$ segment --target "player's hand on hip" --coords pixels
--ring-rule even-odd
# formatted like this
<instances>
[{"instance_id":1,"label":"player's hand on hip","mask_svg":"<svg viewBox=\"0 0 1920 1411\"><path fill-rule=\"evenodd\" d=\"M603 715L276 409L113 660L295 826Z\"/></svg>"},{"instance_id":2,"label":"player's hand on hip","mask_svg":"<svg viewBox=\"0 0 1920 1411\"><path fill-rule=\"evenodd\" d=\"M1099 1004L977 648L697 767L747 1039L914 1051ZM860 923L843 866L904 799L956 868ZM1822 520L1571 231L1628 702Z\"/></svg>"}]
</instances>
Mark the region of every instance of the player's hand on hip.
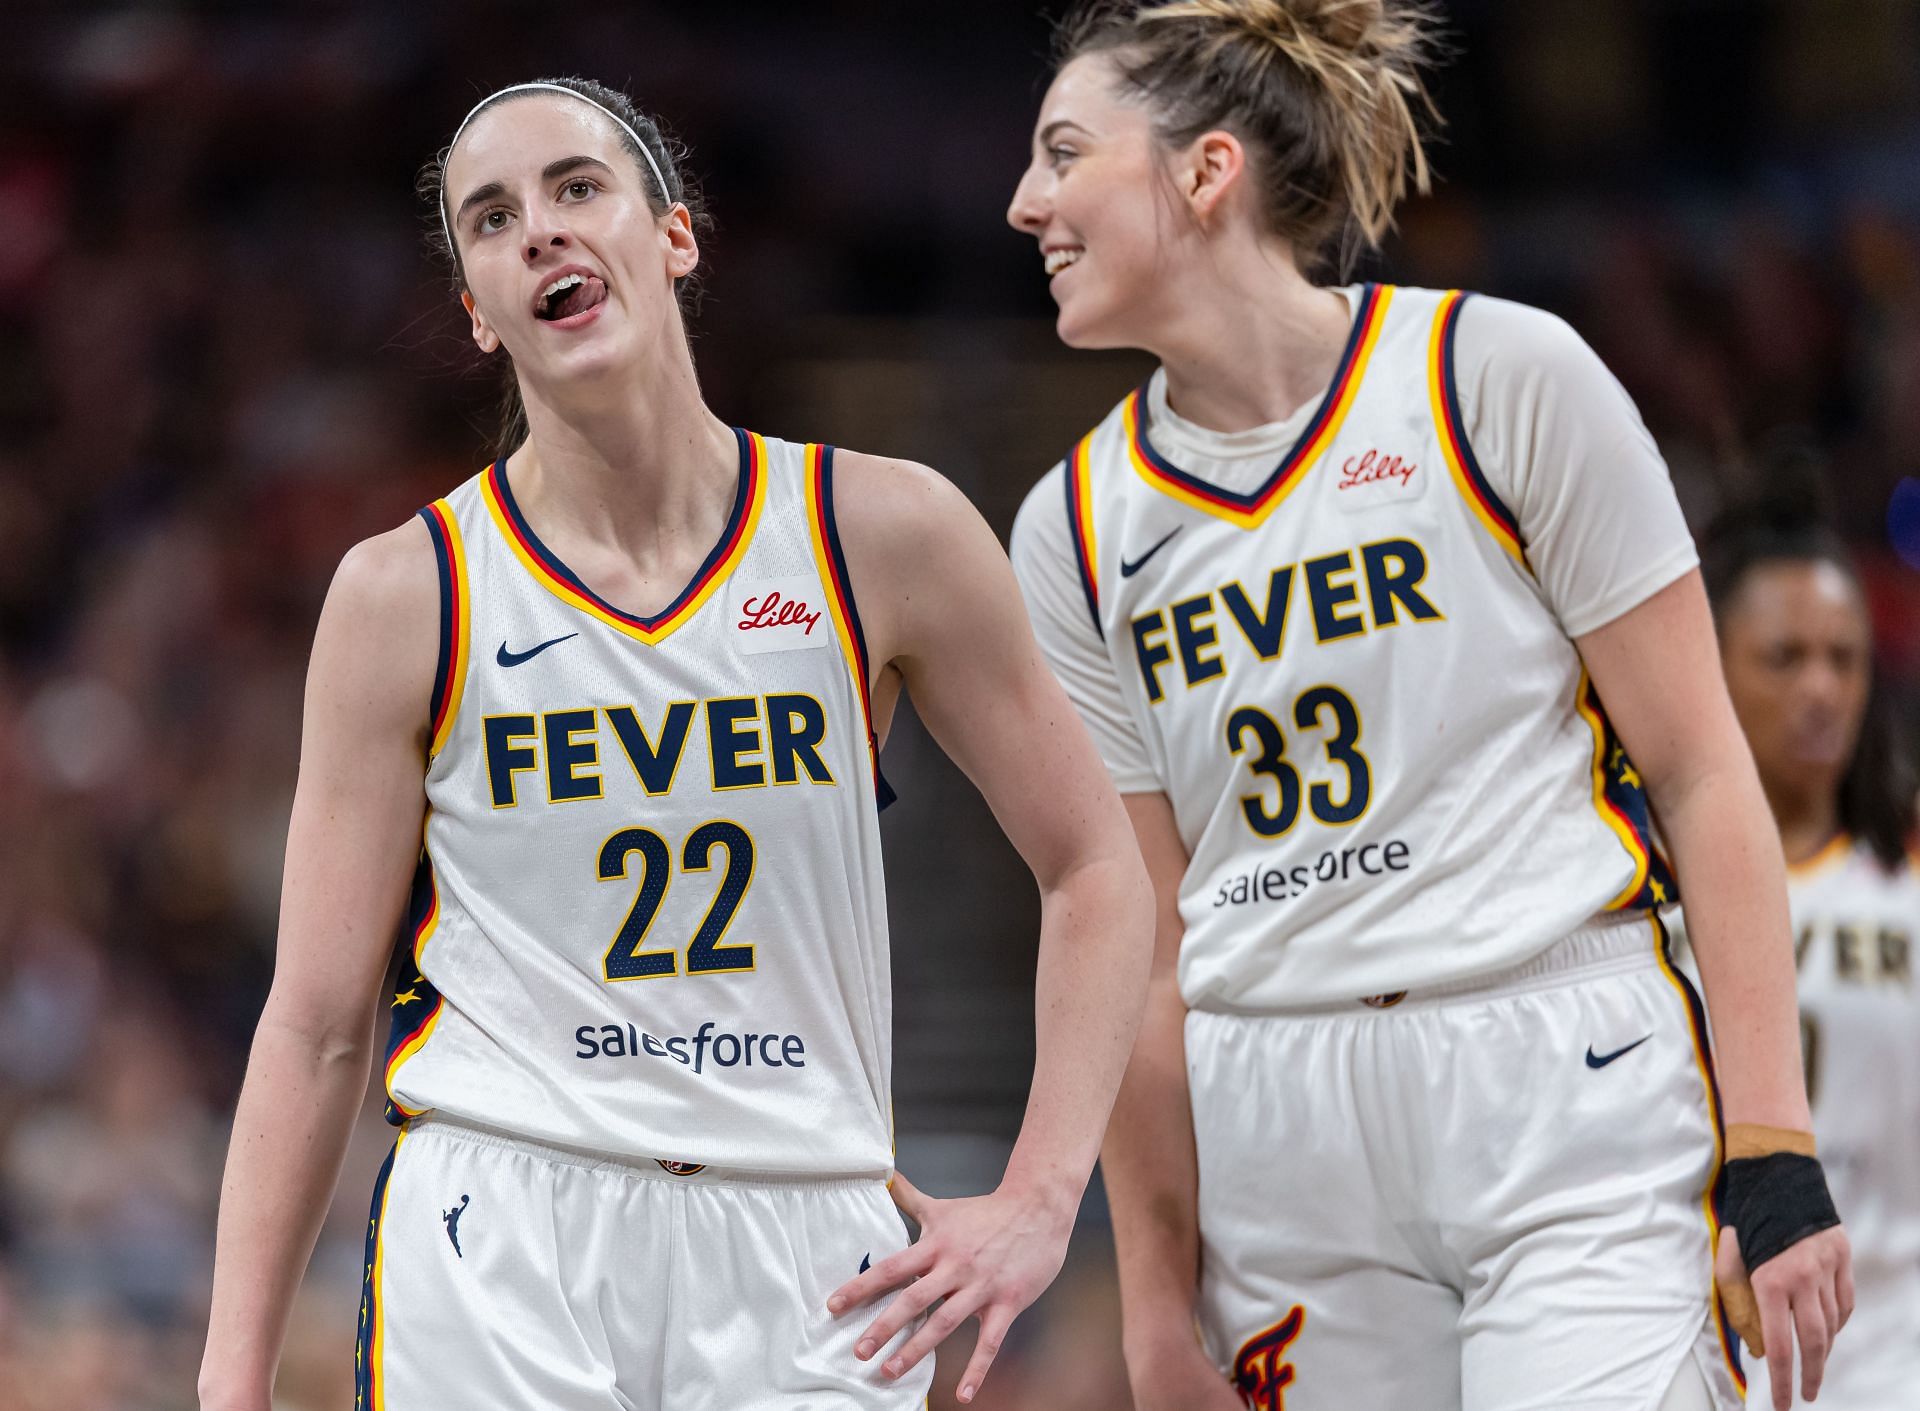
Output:
<instances>
[{"instance_id":1,"label":"player's hand on hip","mask_svg":"<svg viewBox=\"0 0 1920 1411\"><path fill-rule=\"evenodd\" d=\"M980 1330L974 1353L960 1380L959 1400L969 1402L978 1390L1014 1319L1042 1293L1063 1266L1073 1213L1030 1193L1003 1187L986 1196L944 1200L927 1197L897 1172L890 1190L897 1206L921 1228L919 1240L837 1289L827 1301L830 1313L841 1315L895 1288L900 1290L859 1337L855 1355L870 1360L903 1329L932 1308L923 1325L882 1366L883 1375L895 1379L907 1373L970 1316L979 1318Z\"/></svg>"},{"instance_id":2,"label":"player's hand on hip","mask_svg":"<svg viewBox=\"0 0 1920 1411\"><path fill-rule=\"evenodd\" d=\"M1800 1394L1808 1402L1818 1395L1832 1343L1853 1312L1854 1296L1849 1242L1842 1227L1834 1226L1797 1241L1748 1275L1740 1251L1738 1230L1722 1230L1716 1261L1716 1277L1732 1323L1754 1354L1766 1356L1775 1411L1788 1411L1793 1395L1794 1349L1797 1341L1801 1365Z\"/></svg>"},{"instance_id":3,"label":"player's hand on hip","mask_svg":"<svg viewBox=\"0 0 1920 1411\"><path fill-rule=\"evenodd\" d=\"M1183 1325L1169 1327L1164 1334L1145 1339L1135 1336L1127 1337L1125 1351L1127 1371L1136 1411L1245 1411L1245 1402L1204 1351L1188 1317Z\"/></svg>"}]
</instances>

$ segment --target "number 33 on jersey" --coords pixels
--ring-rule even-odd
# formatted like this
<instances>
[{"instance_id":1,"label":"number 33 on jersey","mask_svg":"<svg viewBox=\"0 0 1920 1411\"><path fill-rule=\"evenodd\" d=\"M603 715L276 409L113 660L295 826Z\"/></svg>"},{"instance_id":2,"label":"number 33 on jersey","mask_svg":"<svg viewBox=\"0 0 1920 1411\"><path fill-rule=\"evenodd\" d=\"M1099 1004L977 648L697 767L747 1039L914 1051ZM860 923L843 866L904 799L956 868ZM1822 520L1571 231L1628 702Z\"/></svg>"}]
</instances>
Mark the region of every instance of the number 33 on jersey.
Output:
<instances>
[{"instance_id":1,"label":"number 33 on jersey","mask_svg":"<svg viewBox=\"0 0 1920 1411\"><path fill-rule=\"evenodd\" d=\"M1652 907L1675 890L1652 839L1642 784L1612 732L1530 548L1528 532L1467 439L1454 366L1462 295L1365 285L1350 292L1354 326L1329 388L1289 447L1237 490L1191 472L1155 443L1150 383L1125 399L1037 490L1021 519L1052 515L1060 533L1016 531L1015 556L1048 652L1085 711L1095 682L1141 756L1136 769L1116 768L1122 789L1165 791L1191 858L1182 893L1182 989L1191 1007L1257 1011L1404 990L1515 965L1604 910ZM1071 560L1076 611L1050 622L1033 579L1041 540ZM1647 537L1669 582L1694 562L1677 510ZM1077 659L1060 645L1071 631L1086 645ZM1649 444L1659 495L1672 496Z\"/></svg>"},{"instance_id":2,"label":"number 33 on jersey","mask_svg":"<svg viewBox=\"0 0 1920 1411\"><path fill-rule=\"evenodd\" d=\"M392 1011L386 1083L395 1120L431 1110L562 1146L778 1172L884 1174L890 1170L890 989L865 648L832 514L832 451L740 433L736 503L718 542L674 602L652 618L604 602L540 540L518 505L504 464L496 464L423 512L441 571L443 655L434 693L425 843Z\"/></svg>"}]
</instances>

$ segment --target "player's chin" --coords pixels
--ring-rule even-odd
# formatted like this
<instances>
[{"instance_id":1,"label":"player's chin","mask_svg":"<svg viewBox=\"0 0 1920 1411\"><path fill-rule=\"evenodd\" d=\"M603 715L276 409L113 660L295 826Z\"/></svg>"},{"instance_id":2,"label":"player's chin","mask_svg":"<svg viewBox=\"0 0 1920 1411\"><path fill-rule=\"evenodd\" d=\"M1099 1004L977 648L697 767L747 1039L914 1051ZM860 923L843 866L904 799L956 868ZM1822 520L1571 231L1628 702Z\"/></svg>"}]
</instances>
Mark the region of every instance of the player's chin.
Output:
<instances>
[{"instance_id":1,"label":"player's chin","mask_svg":"<svg viewBox=\"0 0 1920 1411\"><path fill-rule=\"evenodd\" d=\"M1056 318L1056 332L1062 343L1075 350L1100 350L1139 347L1139 343L1130 336L1110 310L1082 297L1075 297L1061 302Z\"/></svg>"}]
</instances>

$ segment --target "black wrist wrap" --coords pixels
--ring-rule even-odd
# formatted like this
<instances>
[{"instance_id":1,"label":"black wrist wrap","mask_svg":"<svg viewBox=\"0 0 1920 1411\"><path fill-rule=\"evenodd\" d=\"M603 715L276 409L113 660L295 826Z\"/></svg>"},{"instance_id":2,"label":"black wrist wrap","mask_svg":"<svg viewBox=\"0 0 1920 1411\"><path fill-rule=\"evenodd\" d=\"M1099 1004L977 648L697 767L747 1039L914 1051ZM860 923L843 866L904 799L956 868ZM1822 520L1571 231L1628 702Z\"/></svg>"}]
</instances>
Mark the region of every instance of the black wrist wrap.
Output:
<instances>
[{"instance_id":1,"label":"black wrist wrap","mask_svg":"<svg viewBox=\"0 0 1920 1411\"><path fill-rule=\"evenodd\" d=\"M1738 1158L1725 1163L1721 1220L1737 1232L1741 1256L1749 1273L1803 1239L1840 1223L1817 1158L1784 1151L1762 1156Z\"/></svg>"}]
</instances>

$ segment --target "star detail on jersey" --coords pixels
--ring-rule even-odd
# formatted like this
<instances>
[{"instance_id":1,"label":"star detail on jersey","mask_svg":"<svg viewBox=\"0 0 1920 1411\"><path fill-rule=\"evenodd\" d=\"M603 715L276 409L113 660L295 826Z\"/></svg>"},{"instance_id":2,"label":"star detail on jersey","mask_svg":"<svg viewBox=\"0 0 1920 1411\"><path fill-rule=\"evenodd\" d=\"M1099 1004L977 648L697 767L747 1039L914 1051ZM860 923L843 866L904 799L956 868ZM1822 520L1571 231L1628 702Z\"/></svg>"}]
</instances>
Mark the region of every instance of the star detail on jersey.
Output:
<instances>
[{"instance_id":1,"label":"star detail on jersey","mask_svg":"<svg viewBox=\"0 0 1920 1411\"><path fill-rule=\"evenodd\" d=\"M1128 560L1123 558L1120 567L1120 573L1123 578L1130 578L1140 571L1184 526L1177 525L1136 559Z\"/></svg>"},{"instance_id":2,"label":"star detail on jersey","mask_svg":"<svg viewBox=\"0 0 1920 1411\"><path fill-rule=\"evenodd\" d=\"M409 989L396 993L390 1007L397 1008L403 1005L415 1002L420 998L417 990L410 988Z\"/></svg>"},{"instance_id":3,"label":"star detail on jersey","mask_svg":"<svg viewBox=\"0 0 1920 1411\"><path fill-rule=\"evenodd\" d=\"M1649 882L1652 898L1656 904L1665 904L1669 899L1667 890L1663 883L1657 878L1652 878Z\"/></svg>"},{"instance_id":4,"label":"star detail on jersey","mask_svg":"<svg viewBox=\"0 0 1920 1411\"><path fill-rule=\"evenodd\" d=\"M578 633L570 633L539 643L523 652L511 652L503 639L496 655L496 661L502 668L511 668L524 663L549 648L576 637Z\"/></svg>"}]
</instances>

